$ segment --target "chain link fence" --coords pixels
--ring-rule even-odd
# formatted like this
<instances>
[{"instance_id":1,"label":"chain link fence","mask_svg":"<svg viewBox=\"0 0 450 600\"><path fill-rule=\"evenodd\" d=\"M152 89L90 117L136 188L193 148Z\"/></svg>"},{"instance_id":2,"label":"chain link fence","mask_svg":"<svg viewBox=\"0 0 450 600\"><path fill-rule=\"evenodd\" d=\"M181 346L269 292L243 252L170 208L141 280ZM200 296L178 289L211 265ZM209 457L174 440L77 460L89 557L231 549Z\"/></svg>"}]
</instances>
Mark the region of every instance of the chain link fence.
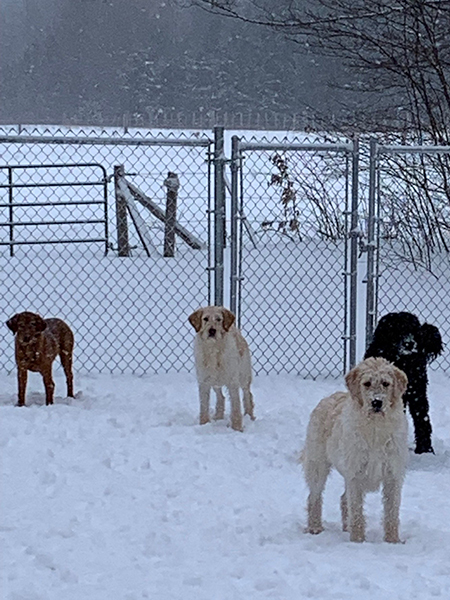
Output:
<instances>
[{"instance_id":1,"label":"chain link fence","mask_svg":"<svg viewBox=\"0 0 450 600\"><path fill-rule=\"evenodd\" d=\"M304 377L337 376L348 367L349 341L353 343L349 319L349 302L357 281L351 277L350 222L352 191L352 166L355 155L354 143L306 137L301 138L260 140L242 138L235 142L235 156L239 163L241 177L238 216L239 222L239 250L237 258L237 312L244 332L252 349L254 368L257 373L294 373ZM355 195L358 184L353 181ZM353 256L353 265L356 272L356 260Z\"/></svg>"},{"instance_id":2,"label":"chain link fence","mask_svg":"<svg viewBox=\"0 0 450 600\"><path fill-rule=\"evenodd\" d=\"M408 310L439 327L446 343L450 330L449 273L450 222L449 149L379 145L372 139L369 170L359 167L359 142L309 134L266 137L224 137L223 128L216 128L211 136L198 133L153 136L151 132L43 127L4 127L0 129L0 301L4 321L17 312L28 310L65 319L74 329L76 340L75 366L80 372L149 373L192 370L192 332L186 317L200 305L226 303L237 315L239 323L250 344L256 373L290 373L312 378L339 375L356 361L356 338L364 339L357 316L364 315L368 340L379 316L391 311ZM6 372L15 369L12 336L5 325L1 338L0 368ZM363 256L367 256L367 295L361 294ZM433 365L449 371L449 358L446 353ZM358 197L360 180L362 190L368 189L368 201Z\"/></svg>"},{"instance_id":3,"label":"chain link fence","mask_svg":"<svg viewBox=\"0 0 450 600\"><path fill-rule=\"evenodd\" d=\"M1 309L4 321L17 312L29 310L46 317L57 316L67 321L76 334L75 369L86 372L150 373L192 369L192 333L186 319L190 311L210 302L210 212L212 168L211 141L207 136L181 134L153 137L136 132L125 134L114 131L22 127L20 133L12 128L0 128L0 245ZM126 180L165 215L168 198L168 182L171 176L178 180L176 210L173 222L176 227L171 255L165 252L167 233L164 221L134 197L127 198L129 206L125 207L126 251L119 252L121 224L115 191L114 170L119 166ZM8 371L14 370L13 337L5 326L0 337L0 369ZM179 235L180 228L199 243L194 247Z\"/></svg>"},{"instance_id":4,"label":"chain link fence","mask_svg":"<svg viewBox=\"0 0 450 600\"><path fill-rule=\"evenodd\" d=\"M381 145L372 139L371 146L371 187L369 212L371 216L372 226L369 232L369 298L367 314L367 337L369 341L377 320L386 313L404 311L415 313L422 322L426 321L439 327L446 346L450 338L450 188L449 184L450 168L450 147ZM432 368L450 371L450 357L447 351L433 363Z\"/></svg>"}]
</instances>

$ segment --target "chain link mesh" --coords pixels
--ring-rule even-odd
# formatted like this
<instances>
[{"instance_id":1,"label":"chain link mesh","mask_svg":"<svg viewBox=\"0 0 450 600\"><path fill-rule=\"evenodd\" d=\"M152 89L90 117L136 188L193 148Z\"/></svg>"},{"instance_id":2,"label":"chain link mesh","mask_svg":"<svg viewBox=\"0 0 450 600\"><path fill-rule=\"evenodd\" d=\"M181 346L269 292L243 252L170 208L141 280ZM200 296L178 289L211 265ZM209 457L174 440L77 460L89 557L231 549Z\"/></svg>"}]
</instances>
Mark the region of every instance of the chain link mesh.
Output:
<instances>
[{"instance_id":1,"label":"chain link mesh","mask_svg":"<svg viewBox=\"0 0 450 600\"><path fill-rule=\"evenodd\" d=\"M76 340L75 368L80 372L152 373L192 369L192 333L186 319L190 311L211 302L211 236L212 142L207 136L175 134L149 138L151 133L35 127L17 129L0 127L2 158L0 166L0 245L1 306L4 320L24 309L65 319L74 329ZM293 373L305 377L338 376L347 364L348 312L348 209L351 190L351 152L320 149L320 144L340 141L311 135L302 137L241 138L241 143L277 144L277 149L245 149L241 155L238 313L241 326L251 346L255 373ZM379 245L378 316L390 311L408 310L439 327L446 341L450 330L449 277L450 217L448 176L449 154L388 154L380 152L377 171L379 198L378 241ZM176 206L175 257L162 256L173 248L164 223L132 196L133 211L127 218L129 256L118 256L117 219L113 171L115 166L123 166L125 180L164 213L169 193ZM0 369L14 370L13 338L5 326L1 342ZM180 238L180 227L202 245L198 249ZM445 354L433 365L448 371L450 360ZM294 149L294 144L316 144L316 148ZM365 226L364 207L361 203L362 232Z\"/></svg>"},{"instance_id":2,"label":"chain link mesh","mask_svg":"<svg viewBox=\"0 0 450 600\"><path fill-rule=\"evenodd\" d=\"M322 151L318 149L294 150L290 147L295 143L323 143L331 140L307 137L280 140L276 138L266 139L269 144L281 143L283 148L276 150L245 150L243 154L241 220L242 218L240 308L243 329L252 349L254 368L257 373L282 372L298 374L304 377L335 376L342 373L346 361L344 339L346 335L347 295L346 269L347 259L347 210L349 198L349 160L347 152Z\"/></svg>"},{"instance_id":3,"label":"chain link mesh","mask_svg":"<svg viewBox=\"0 0 450 600\"><path fill-rule=\"evenodd\" d=\"M138 133L123 134L116 131L31 127L20 130L21 142L1 142L2 162L0 172L0 242L9 243L11 231L15 242L47 242L13 246L14 256L10 256L10 245L0 245L1 305L4 321L17 312L29 310L47 317L57 316L65 320L75 332L75 368L81 372L152 373L192 369L192 332L186 318L190 311L209 303L209 230L211 143L207 137L182 135L158 138L147 146L148 138ZM177 236L174 258L163 258L164 224L136 201L135 207L152 242L152 247L148 258L132 220L127 219L131 257L117 256L116 207L112 172L116 165L123 165L128 179L165 212L167 187L163 186L170 171L179 177L177 222L202 243L201 249L193 249ZM12 336L5 326L1 337L0 368L10 371L15 367ZM68 143L37 143L50 137L66 138ZM0 136L17 136L17 129L0 128ZM34 164L48 166L24 169L8 167ZM108 139L117 139L117 144L99 142ZM74 136L83 142L69 143ZM100 166L79 166L86 163L95 163ZM78 166L50 167L57 164ZM11 195L13 226L11 230ZM105 182L102 166L108 176Z\"/></svg>"},{"instance_id":4,"label":"chain link mesh","mask_svg":"<svg viewBox=\"0 0 450 600\"><path fill-rule=\"evenodd\" d=\"M416 314L422 322L426 321L439 327L445 345L450 336L450 190L448 181L450 154L404 153L383 154L381 146L378 164L379 211L378 220L379 271L378 290L378 318L389 312L408 311ZM450 358L447 351L432 364L432 368L450 371Z\"/></svg>"}]
</instances>

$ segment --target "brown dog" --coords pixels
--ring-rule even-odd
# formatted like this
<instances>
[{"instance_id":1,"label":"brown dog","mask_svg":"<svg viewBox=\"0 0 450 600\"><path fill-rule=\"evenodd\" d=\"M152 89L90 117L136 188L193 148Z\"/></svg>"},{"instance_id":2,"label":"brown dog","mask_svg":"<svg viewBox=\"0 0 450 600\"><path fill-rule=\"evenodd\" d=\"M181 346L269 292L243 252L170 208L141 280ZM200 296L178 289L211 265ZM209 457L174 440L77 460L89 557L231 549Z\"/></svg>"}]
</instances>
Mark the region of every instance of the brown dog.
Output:
<instances>
[{"instance_id":1,"label":"brown dog","mask_svg":"<svg viewBox=\"0 0 450 600\"><path fill-rule=\"evenodd\" d=\"M56 318L44 319L35 313L23 312L15 315L5 323L15 335L15 356L18 369L18 406L24 406L28 371L40 372L43 378L46 394L46 405L53 404L53 397L55 385L52 376L52 364L57 355L59 355L65 373L67 384L67 396L73 397L73 383L72 362L74 342L74 336L68 325L63 321Z\"/></svg>"}]
</instances>

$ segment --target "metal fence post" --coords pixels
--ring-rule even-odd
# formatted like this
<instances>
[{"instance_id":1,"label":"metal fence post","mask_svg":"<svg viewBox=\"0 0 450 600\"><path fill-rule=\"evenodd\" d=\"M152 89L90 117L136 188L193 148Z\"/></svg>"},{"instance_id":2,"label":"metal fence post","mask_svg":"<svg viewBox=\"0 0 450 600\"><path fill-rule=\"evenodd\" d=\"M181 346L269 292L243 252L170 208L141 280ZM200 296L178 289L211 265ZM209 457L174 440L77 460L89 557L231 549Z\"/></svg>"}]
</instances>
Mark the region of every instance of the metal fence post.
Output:
<instances>
[{"instance_id":1,"label":"metal fence post","mask_svg":"<svg viewBox=\"0 0 450 600\"><path fill-rule=\"evenodd\" d=\"M130 256L130 250L128 236L127 209L126 202L120 189L119 181L124 176L125 170L123 165L114 166L115 198L116 196L116 220L117 234L118 256L122 257L126 257Z\"/></svg>"},{"instance_id":2,"label":"metal fence post","mask_svg":"<svg viewBox=\"0 0 450 600\"><path fill-rule=\"evenodd\" d=\"M238 261L238 177L239 168L238 164L239 158L239 140L238 136L232 136L231 170L231 247L230 251L231 255L230 262L230 309L236 316L237 302L237 289L238 275L237 271Z\"/></svg>"},{"instance_id":3,"label":"metal fence post","mask_svg":"<svg viewBox=\"0 0 450 600\"><path fill-rule=\"evenodd\" d=\"M352 180L351 203L351 218L350 241L350 307L349 330L349 368L353 368L356 363L356 342L357 320L357 305L358 287L357 274L358 252L358 239L359 235L358 228L358 187L359 165L359 140L356 134L353 139L352 162Z\"/></svg>"},{"instance_id":4,"label":"metal fence post","mask_svg":"<svg viewBox=\"0 0 450 600\"><path fill-rule=\"evenodd\" d=\"M9 199L9 220L10 224L9 228L10 250L10 256L13 257L14 255L14 248L13 244L14 234L13 217L14 219L13 208L13 171L11 167L9 167L8 170Z\"/></svg>"},{"instance_id":5,"label":"metal fence post","mask_svg":"<svg viewBox=\"0 0 450 600\"><path fill-rule=\"evenodd\" d=\"M224 298L224 249L225 227L225 192L224 169L224 127L215 127L214 130L214 302L216 306L222 306Z\"/></svg>"},{"instance_id":6,"label":"metal fence post","mask_svg":"<svg viewBox=\"0 0 450 600\"><path fill-rule=\"evenodd\" d=\"M366 307L365 348L370 343L374 332L376 307L375 306L375 290L374 263L376 243L375 238L375 213L376 191L376 173L377 151L377 138L370 138L369 180L368 209L367 236L367 282Z\"/></svg>"}]
</instances>

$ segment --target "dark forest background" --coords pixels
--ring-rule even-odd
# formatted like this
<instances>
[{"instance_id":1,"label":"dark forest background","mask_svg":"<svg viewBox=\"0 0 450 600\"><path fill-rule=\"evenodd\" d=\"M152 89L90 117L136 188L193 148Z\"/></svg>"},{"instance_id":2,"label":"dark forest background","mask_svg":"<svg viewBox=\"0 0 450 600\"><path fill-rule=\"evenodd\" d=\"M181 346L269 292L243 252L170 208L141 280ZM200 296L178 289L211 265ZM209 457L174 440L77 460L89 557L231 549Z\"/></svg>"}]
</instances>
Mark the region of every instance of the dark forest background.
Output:
<instances>
[{"instance_id":1,"label":"dark forest background","mask_svg":"<svg viewBox=\"0 0 450 600\"><path fill-rule=\"evenodd\" d=\"M267 28L209 13L196 6L182 6L170 0L2 0L0 7L0 68L1 84L0 121L4 123L45 123L117 125L122 123L124 116L130 124L151 126L162 113L176 113L187 126L203 114L216 111L219 120L225 115L258 115L296 116L298 127L313 123L329 125L352 121L354 115L364 110L365 97L351 90L348 76L338 57L314 55L306 44L291 42L281 33Z\"/></svg>"}]
</instances>

